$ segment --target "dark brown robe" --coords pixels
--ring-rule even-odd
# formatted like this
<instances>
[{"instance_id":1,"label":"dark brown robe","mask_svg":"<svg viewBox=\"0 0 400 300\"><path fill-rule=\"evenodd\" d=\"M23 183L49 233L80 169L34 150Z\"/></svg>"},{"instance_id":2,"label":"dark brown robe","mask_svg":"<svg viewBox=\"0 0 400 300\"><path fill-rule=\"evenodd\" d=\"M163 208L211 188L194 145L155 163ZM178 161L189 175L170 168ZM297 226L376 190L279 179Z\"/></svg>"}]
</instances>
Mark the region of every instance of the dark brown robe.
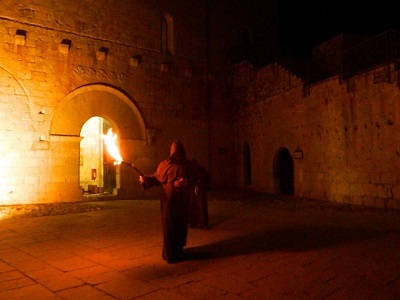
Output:
<instances>
[{"instance_id":1,"label":"dark brown robe","mask_svg":"<svg viewBox=\"0 0 400 300\"><path fill-rule=\"evenodd\" d=\"M183 256L183 248L186 244L188 228L188 209L190 193L193 185L193 174L191 162L186 159L183 147L180 142L175 141L171 147L171 154L169 159L163 161L159 164L155 173L151 176L144 176L144 187L149 188L153 186L162 186L160 200L162 216L163 236L163 246L162 255L163 259L170 263L176 262L182 260ZM180 178L184 178L185 184L181 187L175 187L174 182Z\"/></svg>"}]
</instances>

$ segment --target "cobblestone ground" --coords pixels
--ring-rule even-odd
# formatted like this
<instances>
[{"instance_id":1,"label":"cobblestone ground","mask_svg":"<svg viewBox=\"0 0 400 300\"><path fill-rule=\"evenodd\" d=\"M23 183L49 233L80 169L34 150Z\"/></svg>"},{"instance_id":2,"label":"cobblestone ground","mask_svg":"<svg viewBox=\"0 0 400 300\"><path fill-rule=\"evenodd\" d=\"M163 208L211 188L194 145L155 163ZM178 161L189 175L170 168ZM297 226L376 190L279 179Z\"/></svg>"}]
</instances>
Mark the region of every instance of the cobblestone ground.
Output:
<instances>
[{"instance_id":1,"label":"cobblestone ground","mask_svg":"<svg viewBox=\"0 0 400 300\"><path fill-rule=\"evenodd\" d=\"M103 203L99 202L86 202L64 203L50 203L36 204L14 205L6 205L0 206L0 215L4 218L17 218L38 217L54 215L61 215L75 213L81 213L86 212L99 211L107 209L114 209L114 207L107 201Z\"/></svg>"},{"instance_id":2,"label":"cobblestone ground","mask_svg":"<svg viewBox=\"0 0 400 300\"><path fill-rule=\"evenodd\" d=\"M248 204L262 204L272 206L279 206L311 208L341 210L364 212L381 211L392 213L400 213L400 211L392 209L387 209L328 202L315 199L309 199L286 196L280 196L254 192L242 191L215 191L210 193L209 197L209 201L224 201ZM117 209L112 201L85 201L83 202L72 202L32 204L16 205L0 205L0 215L4 218L15 218L38 217L54 215L59 215L97 211L112 209ZM151 200L157 201L155 198Z\"/></svg>"},{"instance_id":3,"label":"cobblestone ground","mask_svg":"<svg viewBox=\"0 0 400 300\"><path fill-rule=\"evenodd\" d=\"M339 204L307 199L269 195L259 193L215 191L209 194L210 230L190 229L186 250L188 260L175 264L166 264L160 256L162 242L158 199L101 201L93 202L0 206L0 299L214 299L400 299L400 211Z\"/></svg>"}]
</instances>

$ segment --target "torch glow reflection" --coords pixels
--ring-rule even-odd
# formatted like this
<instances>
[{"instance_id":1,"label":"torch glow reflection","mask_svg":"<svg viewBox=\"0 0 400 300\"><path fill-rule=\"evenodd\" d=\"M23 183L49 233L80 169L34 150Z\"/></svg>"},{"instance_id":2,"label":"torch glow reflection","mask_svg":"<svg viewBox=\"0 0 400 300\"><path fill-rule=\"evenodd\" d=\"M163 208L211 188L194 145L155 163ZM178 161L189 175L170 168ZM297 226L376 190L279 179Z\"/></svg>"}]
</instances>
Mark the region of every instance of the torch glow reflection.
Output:
<instances>
[{"instance_id":1,"label":"torch glow reflection","mask_svg":"<svg viewBox=\"0 0 400 300\"><path fill-rule=\"evenodd\" d=\"M103 134L103 139L104 139L107 150L110 155L114 160L114 164L117 165L121 164L123 160L118 148L116 144L117 136L117 134L113 134L112 129L111 127L107 132L107 136Z\"/></svg>"}]
</instances>

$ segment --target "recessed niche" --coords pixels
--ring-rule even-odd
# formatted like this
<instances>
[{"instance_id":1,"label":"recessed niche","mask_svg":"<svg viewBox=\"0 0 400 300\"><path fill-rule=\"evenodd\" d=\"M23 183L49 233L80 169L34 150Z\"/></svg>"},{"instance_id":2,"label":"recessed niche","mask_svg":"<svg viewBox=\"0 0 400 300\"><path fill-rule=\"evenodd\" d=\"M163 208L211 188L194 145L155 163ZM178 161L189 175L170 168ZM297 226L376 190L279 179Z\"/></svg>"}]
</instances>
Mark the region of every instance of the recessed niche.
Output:
<instances>
[{"instance_id":1,"label":"recessed niche","mask_svg":"<svg viewBox=\"0 0 400 300\"><path fill-rule=\"evenodd\" d=\"M26 40L26 36L27 32L24 30L20 30L19 28L16 32L15 37L15 45L25 45Z\"/></svg>"},{"instance_id":2,"label":"recessed niche","mask_svg":"<svg viewBox=\"0 0 400 300\"><path fill-rule=\"evenodd\" d=\"M68 53L70 49L72 44L71 40L65 39L63 39L60 44L59 47L59 49L60 53L65 54L67 54Z\"/></svg>"},{"instance_id":3,"label":"recessed niche","mask_svg":"<svg viewBox=\"0 0 400 300\"><path fill-rule=\"evenodd\" d=\"M165 73L169 71L169 67L168 63L162 63L160 68L161 72L165 72Z\"/></svg>"},{"instance_id":4,"label":"recessed niche","mask_svg":"<svg viewBox=\"0 0 400 300\"><path fill-rule=\"evenodd\" d=\"M108 54L109 49L105 47L101 47L96 53L96 59L100 61L105 60L105 59Z\"/></svg>"},{"instance_id":5,"label":"recessed niche","mask_svg":"<svg viewBox=\"0 0 400 300\"><path fill-rule=\"evenodd\" d=\"M139 66L141 59L141 57L137 55L135 56L130 58L129 60L129 64L132 69L133 69Z\"/></svg>"}]
</instances>

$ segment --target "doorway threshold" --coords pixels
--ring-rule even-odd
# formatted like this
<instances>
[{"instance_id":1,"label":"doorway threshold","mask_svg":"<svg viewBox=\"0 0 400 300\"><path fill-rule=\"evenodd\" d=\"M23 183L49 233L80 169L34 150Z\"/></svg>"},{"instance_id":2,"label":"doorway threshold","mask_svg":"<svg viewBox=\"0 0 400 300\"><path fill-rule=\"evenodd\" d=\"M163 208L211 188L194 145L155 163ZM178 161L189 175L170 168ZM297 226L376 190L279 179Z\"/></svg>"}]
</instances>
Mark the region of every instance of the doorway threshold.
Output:
<instances>
[{"instance_id":1,"label":"doorway threshold","mask_svg":"<svg viewBox=\"0 0 400 300\"><path fill-rule=\"evenodd\" d=\"M83 198L83 201L94 201L111 200L115 200L117 199L117 195L106 193L100 193L98 194L84 194L82 198Z\"/></svg>"}]
</instances>

